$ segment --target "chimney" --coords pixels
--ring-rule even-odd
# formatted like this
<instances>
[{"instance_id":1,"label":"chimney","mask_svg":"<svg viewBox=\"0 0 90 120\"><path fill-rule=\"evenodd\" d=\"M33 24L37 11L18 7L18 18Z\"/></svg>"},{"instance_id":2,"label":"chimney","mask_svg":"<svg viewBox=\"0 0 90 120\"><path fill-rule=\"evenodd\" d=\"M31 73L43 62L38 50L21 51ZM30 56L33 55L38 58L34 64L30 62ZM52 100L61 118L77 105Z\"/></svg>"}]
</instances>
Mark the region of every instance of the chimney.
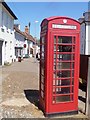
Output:
<instances>
[{"instance_id":1,"label":"chimney","mask_svg":"<svg viewBox=\"0 0 90 120\"><path fill-rule=\"evenodd\" d=\"M25 26L25 33L29 34L29 30L28 26Z\"/></svg>"}]
</instances>

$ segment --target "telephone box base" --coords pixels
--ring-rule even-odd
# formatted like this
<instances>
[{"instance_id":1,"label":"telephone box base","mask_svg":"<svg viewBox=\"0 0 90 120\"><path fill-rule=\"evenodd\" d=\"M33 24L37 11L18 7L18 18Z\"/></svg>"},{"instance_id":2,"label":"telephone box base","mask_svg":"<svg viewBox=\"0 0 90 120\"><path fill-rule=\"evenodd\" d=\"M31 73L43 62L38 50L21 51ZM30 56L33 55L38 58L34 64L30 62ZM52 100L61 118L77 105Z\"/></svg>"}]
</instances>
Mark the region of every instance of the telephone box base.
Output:
<instances>
[{"instance_id":1,"label":"telephone box base","mask_svg":"<svg viewBox=\"0 0 90 120\"><path fill-rule=\"evenodd\" d=\"M65 112L53 113L48 114L50 113L44 113L45 117L53 117L58 116L62 115L60 116L72 115L78 114L78 109L77 111L73 111Z\"/></svg>"}]
</instances>

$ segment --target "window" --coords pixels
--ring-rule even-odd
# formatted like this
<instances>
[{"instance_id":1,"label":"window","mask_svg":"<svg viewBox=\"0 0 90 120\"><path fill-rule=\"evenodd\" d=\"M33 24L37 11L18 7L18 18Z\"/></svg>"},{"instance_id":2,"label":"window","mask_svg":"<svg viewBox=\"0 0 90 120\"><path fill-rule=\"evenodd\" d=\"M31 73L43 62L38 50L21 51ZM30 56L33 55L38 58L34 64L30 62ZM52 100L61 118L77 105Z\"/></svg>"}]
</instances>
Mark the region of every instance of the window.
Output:
<instances>
[{"instance_id":1,"label":"window","mask_svg":"<svg viewBox=\"0 0 90 120\"><path fill-rule=\"evenodd\" d=\"M4 27L3 29L4 23L4 19L5 21L4 16L4 11L2 9L2 15L1 26L2 26L1 31L4 32Z\"/></svg>"},{"instance_id":2,"label":"window","mask_svg":"<svg viewBox=\"0 0 90 120\"><path fill-rule=\"evenodd\" d=\"M73 101L74 85L74 75L75 59L75 37L69 36L54 36L54 46L53 51L54 49L53 53L54 51L53 60L54 58L53 63L53 98L52 103L66 102Z\"/></svg>"}]
</instances>

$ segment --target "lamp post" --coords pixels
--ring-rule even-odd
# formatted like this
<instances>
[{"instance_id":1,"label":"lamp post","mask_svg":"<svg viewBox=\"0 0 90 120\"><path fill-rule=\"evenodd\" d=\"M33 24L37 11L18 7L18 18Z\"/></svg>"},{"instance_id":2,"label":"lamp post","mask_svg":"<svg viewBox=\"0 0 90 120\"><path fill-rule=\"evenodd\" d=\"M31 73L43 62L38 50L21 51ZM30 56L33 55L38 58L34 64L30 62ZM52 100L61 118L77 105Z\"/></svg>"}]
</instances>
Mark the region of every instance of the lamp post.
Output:
<instances>
[{"instance_id":1,"label":"lamp post","mask_svg":"<svg viewBox=\"0 0 90 120\"><path fill-rule=\"evenodd\" d=\"M38 22L36 19L35 24L35 38L37 38L37 32L36 25Z\"/></svg>"},{"instance_id":2,"label":"lamp post","mask_svg":"<svg viewBox=\"0 0 90 120\"><path fill-rule=\"evenodd\" d=\"M36 25L38 22L36 19L35 24L35 41L34 54L34 59L36 63L36 46L37 36L37 32Z\"/></svg>"}]
</instances>

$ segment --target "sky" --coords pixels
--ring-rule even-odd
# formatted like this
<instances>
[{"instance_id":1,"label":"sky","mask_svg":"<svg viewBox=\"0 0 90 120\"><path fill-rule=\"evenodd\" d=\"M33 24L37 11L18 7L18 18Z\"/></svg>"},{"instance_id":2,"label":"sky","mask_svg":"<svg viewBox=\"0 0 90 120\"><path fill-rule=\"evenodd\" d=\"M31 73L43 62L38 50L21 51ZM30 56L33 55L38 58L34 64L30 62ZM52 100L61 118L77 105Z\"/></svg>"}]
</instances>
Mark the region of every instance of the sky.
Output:
<instances>
[{"instance_id":1,"label":"sky","mask_svg":"<svg viewBox=\"0 0 90 120\"><path fill-rule=\"evenodd\" d=\"M14 22L20 24L20 27L21 31L24 31L25 26L27 26L30 21L31 24L30 29L30 33L33 37L37 37L39 40L40 36L40 25L43 19L48 18L46 17L57 16L67 16L77 20L82 16L83 16L83 13L88 10L88 2L7 2L8 5L17 17L19 19ZM37 21L39 22L34 22Z\"/></svg>"}]
</instances>

